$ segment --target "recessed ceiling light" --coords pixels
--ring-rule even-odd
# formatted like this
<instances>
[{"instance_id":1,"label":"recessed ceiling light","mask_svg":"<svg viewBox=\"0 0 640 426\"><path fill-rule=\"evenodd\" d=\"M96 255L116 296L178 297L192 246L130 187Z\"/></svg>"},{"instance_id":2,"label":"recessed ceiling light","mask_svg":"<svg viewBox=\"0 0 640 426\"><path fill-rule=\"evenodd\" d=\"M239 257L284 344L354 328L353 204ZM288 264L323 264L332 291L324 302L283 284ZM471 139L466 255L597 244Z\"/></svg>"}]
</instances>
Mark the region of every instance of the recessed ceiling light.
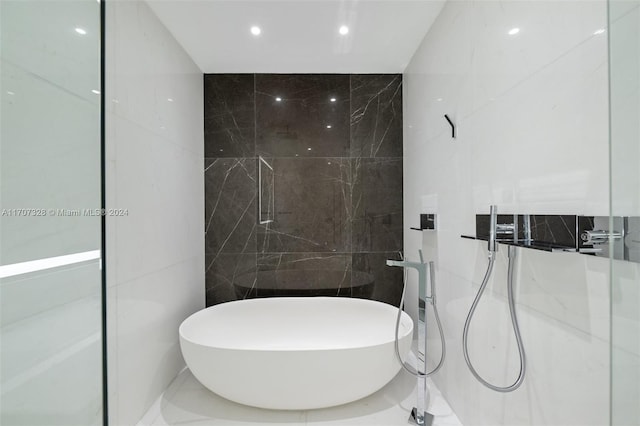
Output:
<instances>
[{"instance_id":1,"label":"recessed ceiling light","mask_svg":"<svg viewBox=\"0 0 640 426\"><path fill-rule=\"evenodd\" d=\"M335 98L331 98L330 101L332 102L336 102L337 99L334 97Z\"/></svg>"},{"instance_id":2,"label":"recessed ceiling light","mask_svg":"<svg viewBox=\"0 0 640 426\"><path fill-rule=\"evenodd\" d=\"M276 97L275 100L277 102L281 102L282 100L282 98L280 97Z\"/></svg>"},{"instance_id":3,"label":"recessed ceiling light","mask_svg":"<svg viewBox=\"0 0 640 426\"><path fill-rule=\"evenodd\" d=\"M344 25L339 28L339 32L341 35L345 35L349 33L349 28L346 26Z\"/></svg>"},{"instance_id":4,"label":"recessed ceiling light","mask_svg":"<svg viewBox=\"0 0 640 426\"><path fill-rule=\"evenodd\" d=\"M602 28L597 30L594 33L594 35L599 35L604 33L605 31L606 30Z\"/></svg>"},{"instance_id":5,"label":"recessed ceiling light","mask_svg":"<svg viewBox=\"0 0 640 426\"><path fill-rule=\"evenodd\" d=\"M518 28L511 28L513 29L509 30L508 34L510 35L514 35L520 32L520 29Z\"/></svg>"},{"instance_id":6,"label":"recessed ceiling light","mask_svg":"<svg viewBox=\"0 0 640 426\"><path fill-rule=\"evenodd\" d=\"M437 101L440 102L444 99L442 98L437 98Z\"/></svg>"},{"instance_id":7,"label":"recessed ceiling light","mask_svg":"<svg viewBox=\"0 0 640 426\"><path fill-rule=\"evenodd\" d=\"M328 129L331 129L332 127L332 125L326 125L327 130Z\"/></svg>"},{"instance_id":8,"label":"recessed ceiling light","mask_svg":"<svg viewBox=\"0 0 640 426\"><path fill-rule=\"evenodd\" d=\"M91 91L91 92L97 95L100 95L100 91L95 89L94 89L92 90Z\"/></svg>"},{"instance_id":9,"label":"recessed ceiling light","mask_svg":"<svg viewBox=\"0 0 640 426\"><path fill-rule=\"evenodd\" d=\"M168 98L167 101L170 102L174 102L173 98Z\"/></svg>"},{"instance_id":10,"label":"recessed ceiling light","mask_svg":"<svg viewBox=\"0 0 640 426\"><path fill-rule=\"evenodd\" d=\"M310 147L306 149L309 151L310 151L313 149Z\"/></svg>"},{"instance_id":11,"label":"recessed ceiling light","mask_svg":"<svg viewBox=\"0 0 640 426\"><path fill-rule=\"evenodd\" d=\"M86 35L87 33L87 31L85 29L78 27L74 29L78 34L82 35Z\"/></svg>"},{"instance_id":12,"label":"recessed ceiling light","mask_svg":"<svg viewBox=\"0 0 640 426\"><path fill-rule=\"evenodd\" d=\"M260 35L261 33L261 28L257 26L252 26L250 30L253 35L256 36Z\"/></svg>"}]
</instances>

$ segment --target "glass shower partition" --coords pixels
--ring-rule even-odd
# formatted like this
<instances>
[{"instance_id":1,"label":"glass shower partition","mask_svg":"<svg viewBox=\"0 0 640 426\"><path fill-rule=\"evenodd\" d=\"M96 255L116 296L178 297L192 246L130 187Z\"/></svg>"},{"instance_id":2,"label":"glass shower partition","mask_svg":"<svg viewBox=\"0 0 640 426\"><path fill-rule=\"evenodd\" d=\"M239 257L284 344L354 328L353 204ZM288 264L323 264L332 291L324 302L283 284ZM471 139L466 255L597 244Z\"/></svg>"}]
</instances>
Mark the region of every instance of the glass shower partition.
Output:
<instances>
[{"instance_id":1,"label":"glass shower partition","mask_svg":"<svg viewBox=\"0 0 640 426\"><path fill-rule=\"evenodd\" d=\"M28 425L99 425L103 423L102 260L101 175L101 4L95 0L1 0L0 6L0 352L0 424L13 426Z\"/></svg>"},{"instance_id":2,"label":"glass shower partition","mask_svg":"<svg viewBox=\"0 0 640 426\"><path fill-rule=\"evenodd\" d=\"M610 89L611 211L612 217L627 217L625 224L626 234L624 240L625 256L629 261L611 260L611 424L616 426L640 424L640 231L640 0L609 0L609 49Z\"/></svg>"}]
</instances>

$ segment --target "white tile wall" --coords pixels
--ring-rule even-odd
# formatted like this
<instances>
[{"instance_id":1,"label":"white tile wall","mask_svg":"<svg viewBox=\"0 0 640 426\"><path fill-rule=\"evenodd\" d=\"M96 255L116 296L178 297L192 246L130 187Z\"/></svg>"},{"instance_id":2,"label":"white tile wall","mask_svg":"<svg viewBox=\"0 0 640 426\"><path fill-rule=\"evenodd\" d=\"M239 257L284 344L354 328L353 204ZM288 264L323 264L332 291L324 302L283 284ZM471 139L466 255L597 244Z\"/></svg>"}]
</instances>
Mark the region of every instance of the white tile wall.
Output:
<instances>
[{"instance_id":1,"label":"white tile wall","mask_svg":"<svg viewBox=\"0 0 640 426\"><path fill-rule=\"evenodd\" d=\"M108 207L128 209L128 216L107 218L108 307L109 347L110 421L112 425L134 425L184 366L178 343L178 326L190 314L204 307L203 152L203 77L200 71L144 2L140 1L107 2L107 191Z\"/></svg>"},{"instance_id":2,"label":"white tile wall","mask_svg":"<svg viewBox=\"0 0 640 426\"><path fill-rule=\"evenodd\" d=\"M611 111L612 214L640 216L640 175L638 166L640 154L640 1L611 0L610 5ZM640 408L638 404L640 397L640 265L615 260L612 267L612 425L640 424Z\"/></svg>"},{"instance_id":3,"label":"white tile wall","mask_svg":"<svg viewBox=\"0 0 640 426\"><path fill-rule=\"evenodd\" d=\"M607 34L593 34L607 25L606 0L549 2L531 1L448 1L404 74L404 141L405 145L404 206L406 227L416 225L419 213L438 213L439 227L436 233L405 231L405 253L416 259L419 247L437 261L438 299L449 346L447 363L434 380L464 425L603 425L609 423L609 261L575 254L555 254L519 249L516 278L516 300L529 368L523 386L511 394L500 394L484 388L472 376L464 362L461 345L463 324L487 265L486 243L460 239L461 234L475 234L475 214L488 212L489 204L496 204L502 213L573 214L607 215L609 211L607 59ZM470 353L479 373L504 387L518 376L518 360L506 300L506 250L501 249L492 280L471 326ZM457 126L458 137L453 140L443 114L448 114ZM429 344L438 347L437 331L433 328ZM434 349L431 356L436 362L440 350ZM507 34L513 27L521 30L515 35Z\"/></svg>"}]
</instances>

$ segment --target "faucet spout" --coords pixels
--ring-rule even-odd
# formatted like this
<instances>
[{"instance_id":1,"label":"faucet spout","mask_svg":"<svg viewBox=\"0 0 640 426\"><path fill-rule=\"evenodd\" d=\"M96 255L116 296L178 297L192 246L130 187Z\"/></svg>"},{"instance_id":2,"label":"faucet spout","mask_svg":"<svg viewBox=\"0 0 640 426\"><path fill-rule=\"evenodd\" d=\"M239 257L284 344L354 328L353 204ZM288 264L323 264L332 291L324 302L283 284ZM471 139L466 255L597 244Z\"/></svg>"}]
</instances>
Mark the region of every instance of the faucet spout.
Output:
<instances>
[{"instance_id":1,"label":"faucet spout","mask_svg":"<svg viewBox=\"0 0 640 426\"><path fill-rule=\"evenodd\" d=\"M387 266L397 267L410 268L417 270L418 274L418 286L420 294L426 294L427 272L428 264L423 262L417 262L402 260L403 261L393 260L387 260L386 263ZM431 297L425 297L425 301L431 301Z\"/></svg>"},{"instance_id":2,"label":"faucet spout","mask_svg":"<svg viewBox=\"0 0 640 426\"><path fill-rule=\"evenodd\" d=\"M423 263L407 261L401 260L402 261L396 260L387 260L386 262L387 266L406 267L415 268L413 269L418 269L424 266L425 264Z\"/></svg>"}]
</instances>

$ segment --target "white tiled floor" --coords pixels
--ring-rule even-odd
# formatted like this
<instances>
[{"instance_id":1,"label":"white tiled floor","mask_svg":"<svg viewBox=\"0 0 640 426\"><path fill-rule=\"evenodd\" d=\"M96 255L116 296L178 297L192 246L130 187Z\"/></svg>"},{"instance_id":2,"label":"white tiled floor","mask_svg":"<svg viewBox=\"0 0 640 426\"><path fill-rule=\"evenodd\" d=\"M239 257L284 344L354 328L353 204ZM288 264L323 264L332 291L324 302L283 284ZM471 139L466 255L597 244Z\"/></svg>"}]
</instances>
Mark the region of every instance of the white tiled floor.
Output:
<instances>
[{"instance_id":1,"label":"white tiled floor","mask_svg":"<svg viewBox=\"0 0 640 426\"><path fill-rule=\"evenodd\" d=\"M138 426L160 426L177 425L196 426L241 425L248 426L268 424L273 425L335 425L406 426L410 411L415 404L416 380L403 370L387 386L367 398L345 405L324 409L305 411L277 411L258 409L237 404L219 397L202 386L186 368L174 381L139 423ZM462 426L458 419L433 383L428 379L429 394L427 411L434 415L434 426Z\"/></svg>"}]
</instances>

